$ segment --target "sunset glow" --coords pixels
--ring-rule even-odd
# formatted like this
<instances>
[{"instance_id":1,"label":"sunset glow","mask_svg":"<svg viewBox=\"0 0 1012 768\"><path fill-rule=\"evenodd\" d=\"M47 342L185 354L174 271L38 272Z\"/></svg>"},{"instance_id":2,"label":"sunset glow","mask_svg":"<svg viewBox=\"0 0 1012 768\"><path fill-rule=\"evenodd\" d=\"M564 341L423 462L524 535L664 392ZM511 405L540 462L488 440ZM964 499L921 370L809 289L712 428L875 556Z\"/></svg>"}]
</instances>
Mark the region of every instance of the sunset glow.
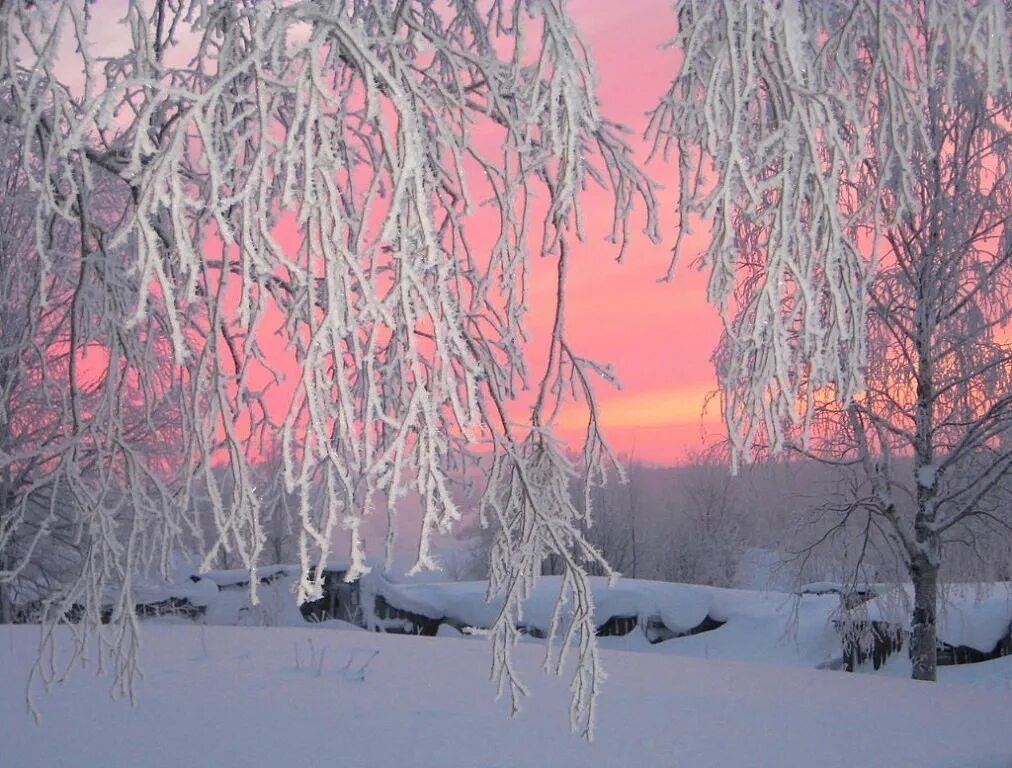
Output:
<instances>
[{"instance_id":1,"label":"sunset glow","mask_svg":"<svg viewBox=\"0 0 1012 768\"><path fill-rule=\"evenodd\" d=\"M706 277L686 259L679 264L672 281L665 281L675 237L675 162L657 156L648 163L651 146L642 139L650 110L674 73L676 54L661 47L675 32L668 2L655 0L624 6L603 0L582 0L571 6L597 64L601 114L630 128L627 140L660 188L662 242L654 243L641 231L646 214L640 209L634 214L629 244L620 263L618 247L607 240L612 216L608 192L591 187L583 194L584 240L574 246L566 296L566 328L578 354L611 367L621 387L598 381L596 391L606 436L615 452L659 465L683 461L686 452L718 439L723 435L719 411L714 405L704 411L707 396L717 389L710 357L721 331L717 311L706 303ZM534 380L541 376L546 341L555 315L556 261L534 259L528 296L529 368ZM297 383L285 370L295 364L283 336L274 336L281 319L268 313L260 324L258 343L278 364L274 371L254 370L250 386L267 388L266 397L276 419L283 419ZM565 408L556 425L561 435L578 448L585 428L585 410L576 404ZM480 207L471 215L471 243L478 249L491 246L496 219ZM298 231L287 217L277 229L276 236L290 252L298 250ZM688 253L695 254L706 239L705 227L688 237ZM526 419L530 398L522 396L516 415Z\"/></svg>"},{"instance_id":2,"label":"sunset glow","mask_svg":"<svg viewBox=\"0 0 1012 768\"><path fill-rule=\"evenodd\" d=\"M567 299L568 330L580 354L612 365L622 387L618 391L603 383L597 388L606 435L617 452L655 463L674 463L683 459L686 451L721 436L719 411L714 405L704 414L705 397L717 388L710 357L721 331L717 311L706 303L706 277L686 261L679 264L673 282L661 282L668 268L675 235L674 199L676 166L672 159L655 158L645 167L660 185L662 244L656 245L636 231L621 264L615 263L616 248L604 240L610 213L603 195L586 194L585 213L590 229L574 260ZM600 0L582 0L572 4L572 12L587 39L597 63L602 114L631 128L629 141L643 162L651 149L641 138L657 94L663 92L675 69L676 53L660 48L676 31L669 3L659 0L624 4ZM551 268L534 275L543 281L534 287L530 322L535 336L546 331L552 318L546 314L554 288ZM583 416L575 407L564 414L560 425L564 431L580 427ZM688 242L688 253L695 253L707 233L696 231Z\"/></svg>"}]
</instances>

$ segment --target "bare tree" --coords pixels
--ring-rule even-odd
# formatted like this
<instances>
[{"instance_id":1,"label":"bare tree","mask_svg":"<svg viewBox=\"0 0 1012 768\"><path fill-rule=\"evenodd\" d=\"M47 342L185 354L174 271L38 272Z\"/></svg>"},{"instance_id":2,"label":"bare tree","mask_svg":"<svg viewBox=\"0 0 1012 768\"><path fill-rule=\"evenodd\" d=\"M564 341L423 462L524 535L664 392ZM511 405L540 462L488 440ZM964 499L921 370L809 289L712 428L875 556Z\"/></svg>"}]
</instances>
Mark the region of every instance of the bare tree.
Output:
<instances>
[{"instance_id":1,"label":"bare tree","mask_svg":"<svg viewBox=\"0 0 1012 768\"><path fill-rule=\"evenodd\" d=\"M879 532L914 582L911 652L914 678L934 679L938 575L946 542L973 521L1003 526L999 489L1012 467L1012 456L1003 440L1012 418L1012 349L1005 334L1012 294L1010 86L1008 7L1002 0L967 3L914 0L894 3L678 3L686 62L655 118L655 131L679 143L683 189L682 214L698 211L714 219L714 239L703 260L712 266L711 297L722 304L727 322L717 359L730 435L739 456L760 441L777 450L812 425L819 439L809 452L824 460L859 463L864 479L857 502L843 506L844 517L865 515L861 530ZM714 179L707 178L706 157L714 162Z\"/></svg>"},{"instance_id":2,"label":"bare tree","mask_svg":"<svg viewBox=\"0 0 1012 768\"><path fill-rule=\"evenodd\" d=\"M682 530L672 543L677 555L677 567L694 575L691 581L719 586L732 586L740 560L752 538L747 529L753 516L768 520L751 495L747 495L750 478L745 472L733 477L729 471L730 466L723 444L705 450L691 452L687 458L688 470L678 507Z\"/></svg>"},{"instance_id":3,"label":"bare tree","mask_svg":"<svg viewBox=\"0 0 1012 768\"><path fill-rule=\"evenodd\" d=\"M588 490L583 482L578 479L572 483L571 494L576 505L591 504L582 527L583 534L601 555L606 564L591 564L593 575L602 575L611 570L634 578L638 575L636 540L636 517L642 491L643 467L630 457L624 457L624 477L611 477L608 481ZM544 566L545 573L556 573L560 564L551 558Z\"/></svg>"},{"instance_id":4,"label":"bare tree","mask_svg":"<svg viewBox=\"0 0 1012 768\"><path fill-rule=\"evenodd\" d=\"M547 552L559 553L565 564L563 595L575 608L561 646L560 665L573 637L579 637L573 724L589 734L600 679L584 563L599 559L583 538L567 486L575 469L553 437L554 418L565 400L577 396L591 405L582 466L597 481L613 459L598 430L591 380L609 373L572 350L565 329L565 299L570 250L581 235L580 192L589 183L603 183L614 196L613 238L622 245L636 199L646 205L646 232L656 238L653 187L632 162L617 126L599 116L588 54L561 1L456 3L443 10L401 0L293 1L128 0L120 25L125 51L99 49L92 6L72 0L45 3L17 0L0 6L0 116L43 161L31 169L43 292L52 275L45 223L58 218L94 235L95 180L108 176L128 191L129 204L76 259L79 274L103 272L110 248L127 245L136 292L118 303L121 334L157 323L164 325L172 363L184 390L182 454L191 467L175 505L181 510L201 473L209 490L214 461L233 474L227 498L210 491L216 536L205 552L205 565L225 550L252 568L266 539L249 458L254 437L274 427L258 376L281 367L262 347L262 333L278 329L298 385L279 429L288 489L301 488L302 597L313 597L321 586L308 577L338 531L349 531L350 579L367 571L360 527L381 493L393 504L414 489L424 505L417 568L433 567L430 537L459 518L446 475L447 457L459 451L492 454L483 513L498 520L489 589L506 597L495 629L495 679L517 699L523 692L508 658L517 639L514 617ZM522 355L530 253L553 258L557 269L557 313L529 424L518 427L509 409L518 387L530 378ZM307 507L313 482L321 487L325 514L317 524ZM481 218L497 235L478 248L469 223ZM147 350L130 360L139 365L163 351Z\"/></svg>"}]
</instances>

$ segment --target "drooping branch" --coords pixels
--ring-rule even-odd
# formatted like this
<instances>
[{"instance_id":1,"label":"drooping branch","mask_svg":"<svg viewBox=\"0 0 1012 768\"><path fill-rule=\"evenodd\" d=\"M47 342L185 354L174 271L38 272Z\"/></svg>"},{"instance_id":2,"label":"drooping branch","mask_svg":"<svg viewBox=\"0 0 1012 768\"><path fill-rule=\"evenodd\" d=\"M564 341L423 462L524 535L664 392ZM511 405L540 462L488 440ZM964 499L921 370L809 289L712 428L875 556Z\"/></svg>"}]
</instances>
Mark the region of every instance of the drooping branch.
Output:
<instances>
[{"instance_id":1,"label":"drooping branch","mask_svg":"<svg viewBox=\"0 0 1012 768\"><path fill-rule=\"evenodd\" d=\"M716 358L723 410L736 459L748 456L757 443L780 450L790 430L809 424L821 390L846 403L866 386L868 292L883 254L883 235L887 227L919 215L923 205L920 158L933 152L929 93L958 94L967 69L980 73L986 94L1007 93L1012 79L1006 7L1000 0L968 4L933 2L866 3L849 1L764 3L684 0L676 5L682 63L670 89L653 114L649 131L658 152L677 151L680 171L679 243L694 216L711 223L710 239L699 260L710 272L709 297L724 317L724 333ZM931 29L931 39L921 38L922 29Z\"/></svg>"},{"instance_id":2,"label":"drooping branch","mask_svg":"<svg viewBox=\"0 0 1012 768\"><path fill-rule=\"evenodd\" d=\"M337 531L348 531L351 579L368 570L362 527L376 508L417 492L422 507L416 568L435 567L430 541L460 516L447 463L461 451L491 464L485 502L503 515L502 586L516 609L514 583L535 576L545 553L562 553L569 567L565 589L582 607L568 629L581 637L573 726L589 733L598 674L584 565L595 553L581 538L567 491L573 468L552 436L553 416L569 396L585 398L592 412L584 453L591 477L600 477L611 458L598 429L590 381L601 369L572 352L561 323L553 333L535 414L527 428L513 424L514 396L527 376L524 322L531 255L558 258L560 291L565 291L566 250L582 236L579 197L590 182L607 186L614 198L613 236L621 253L634 203L645 207L647 235L657 238L655 188L633 162L618 126L598 115L591 61L562 1L463 3L438 12L427 4L365 0L334 4L295 0L287 2L129 2L122 23L131 43L118 55L96 50L89 9L70 0L46 4L13 1L0 9L0 112L21 134L25 154L40 158L28 176L35 192L36 248L46 275L54 263L41 221L81 219L99 176L115 179L126 200L106 239L128 262L134 293L117 307L128 326L164 329L159 361L178 378L182 435L173 498L190 505L202 485L215 524L202 553L205 567L216 557L236 555L247 568L257 564L265 538L251 464L263 442L278 446L287 490L300 497L302 598L314 596ZM287 409L267 414L271 386L257 384L257 372L280 369L294 385ZM477 224L498 234L487 253L472 245ZM279 336L280 359L261 342L271 332ZM70 60L82 80L60 82ZM150 349L129 361L154 363Z\"/></svg>"}]
</instances>

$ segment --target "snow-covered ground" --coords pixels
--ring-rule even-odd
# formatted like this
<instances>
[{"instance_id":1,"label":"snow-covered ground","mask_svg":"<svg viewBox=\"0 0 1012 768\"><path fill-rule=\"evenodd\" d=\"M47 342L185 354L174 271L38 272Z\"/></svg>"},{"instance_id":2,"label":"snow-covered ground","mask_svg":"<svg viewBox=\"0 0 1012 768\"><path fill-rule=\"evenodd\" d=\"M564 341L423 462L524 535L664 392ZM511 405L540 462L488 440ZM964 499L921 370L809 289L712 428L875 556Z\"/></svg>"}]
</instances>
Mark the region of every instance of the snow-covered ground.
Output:
<instances>
[{"instance_id":1,"label":"snow-covered ground","mask_svg":"<svg viewBox=\"0 0 1012 768\"><path fill-rule=\"evenodd\" d=\"M1012 658L973 666L975 686L947 683L930 685L892 678L654 653L603 652L609 676L600 702L597 740L588 744L569 734L567 681L540 673L543 646L535 641L521 644L516 657L534 693L522 714L510 721L506 702L495 702L487 677L489 650L484 639L397 637L331 627L206 627L150 624L145 628L144 669L135 706L109 699L110 680L79 671L39 701L43 719L36 726L25 711L23 682L35 653L38 632L29 627L0 627L0 765L4 768L231 768L411 766L447 768L634 766L686 766L690 768L908 766L923 768L1008 768L1012 763ZM353 671L367 661L363 679Z\"/></svg>"}]
</instances>

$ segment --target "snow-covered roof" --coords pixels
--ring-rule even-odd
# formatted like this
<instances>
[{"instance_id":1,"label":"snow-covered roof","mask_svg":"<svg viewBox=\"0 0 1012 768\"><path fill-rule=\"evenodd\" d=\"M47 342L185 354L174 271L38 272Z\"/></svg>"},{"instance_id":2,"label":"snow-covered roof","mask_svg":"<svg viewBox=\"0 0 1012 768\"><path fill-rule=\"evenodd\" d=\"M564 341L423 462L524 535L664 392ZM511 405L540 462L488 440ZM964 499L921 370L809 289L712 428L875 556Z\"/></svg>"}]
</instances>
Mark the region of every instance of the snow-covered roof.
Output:
<instances>
[{"instance_id":1,"label":"snow-covered roof","mask_svg":"<svg viewBox=\"0 0 1012 768\"><path fill-rule=\"evenodd\" d=\"M250 578L250 569L230 569L212 570L192 575L191 579L203 578L211 581L221 587L229 587L249 584ZM298 576L301 571L300 566L289 564L277 564L279 565L264 566L252 569L258 583L270 581L283 576Z\"/></svg>"},{"instance_id":2,"label":"snow-covered roof","mask_svg":"<svg viewBox=\"0 0 1012 768\"><path fill-rule=\"evenodd\" d=\"M383 558L370 556L366 558L366 563L372 570L372 574L378 574L389 581L400 583L422 582L427 583L440 583L450 580L450 575L445 571L424 571L413 574L409 573L416 560L415 554L410 552L399 552L394 555L388 569ZM246 567L237 569L220 569L201 572L191 569L193 579L199 577L209 579L222 587L248 585L251 573ZM298 577L301 572L301 566L296 563L283 563L279 564L260 566L254 569L258 582L269 581L279 577ZM327 572L347 572L350 568L350 561L343 558L329 558L323 570ZM437 562L450 560L457 555L451 551L434 556Z\"/></svg>"},{"instance_id":3,"label":"snow-covered roof","mask_svg":"<svg viewBox=\"0 0 1012 768\"><path fill-rule=\"evenodd\" d=\"M955 647L964 646L989 653L1009 631L1012 624L1012 582L987 584L947 584L941 591L937 630L939 641ZM869 620L891 622L909 631L913 590L912 585L907 584L887 591L867 604L867 616Z\"/></svg>"},{"instance_id":4,"label":"snow-covered roof","mask_svg":"<svg viewBox=\"0 0 1012 768\"><path fill-rule=\"evenodd\" d=\"M145 582L135 583L133 587L136 603L149 605L166 601L172 599L186 599L192 604L198 606L206 606L216 599L219 592L218 585L213 581L201 578L194 582L189 580L183 583Z\"/></svg>"},{"instance_id":5,"label":"snow-covered roof","mask_svg":"<svg viewBox=\"0 0 1012 768\"><path fill-rule=\"evenodd\" d=\"M620 580L612 587L605 578L591 578L591 585L595 622L600 625L615 617L658 617L675 633L687 632L697 626L708 616L718 621L726 621L733 615L768 613L768 608L756 606L767 602L758 599L761 595L772 596L777 604L794 601L794 596L780 593L766 593L646 580ZM393 605L432 618L447 618L457 623L478 627L486 627L493 623L501 607L501 600L485 601L487 583L483 581L430 584L400 584L379 578L371 587ZM523 624L547 630L561 585L561 576L545 576L540 579L523 605ZM835 606L835 601L827 601L827 605Z\"/></svg>"},{"instance_id":6,"label":"snow-covered roof","mask_svg":"<svg viewBox=\"0 0 1012 768\"><path fill-rule=\"evenodd\" d=\"M838 595L797 595L785 593L742 590L622 578L611 588L605 578L592 578L591 584L595 623L599 626L616 617L636 616L645 628L648 619L660 619L669 630L679 635L699 626L707 616L724 624L710 631L651 646L643 632L633 632L626 636L600 638L602 646L630 650L652 649L657 652L813 667L831 664L840 657L840 640L830 620L839 606ZM394 606L433 618L445 618L453 624L480 627L490 627L500 610L501 601L485 602L486 582L462 582L439 584L397 584L377 578L370 587ZM526 603L520 621L526 626L546 631L560 586L560 577L542 576Z\"/></svg>"}]
</instances>

